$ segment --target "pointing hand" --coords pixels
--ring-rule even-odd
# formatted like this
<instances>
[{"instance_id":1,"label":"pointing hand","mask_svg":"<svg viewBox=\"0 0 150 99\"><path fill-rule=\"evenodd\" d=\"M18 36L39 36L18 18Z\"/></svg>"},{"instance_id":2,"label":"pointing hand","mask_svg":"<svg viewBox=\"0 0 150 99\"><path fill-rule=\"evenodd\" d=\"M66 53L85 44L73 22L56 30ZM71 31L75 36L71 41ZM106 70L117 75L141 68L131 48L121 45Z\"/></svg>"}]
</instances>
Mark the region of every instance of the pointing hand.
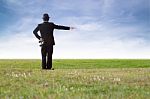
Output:
<instances>
[{"instance_id":1,"label":"pointing hand","mask_svg":"<svg viewBox=\"0 0 150 99\"><path fill-rule=\"evenodd\" d=\"M70 30L77 29L74 27L70 27Z\"/></svg>"}]
</instances>

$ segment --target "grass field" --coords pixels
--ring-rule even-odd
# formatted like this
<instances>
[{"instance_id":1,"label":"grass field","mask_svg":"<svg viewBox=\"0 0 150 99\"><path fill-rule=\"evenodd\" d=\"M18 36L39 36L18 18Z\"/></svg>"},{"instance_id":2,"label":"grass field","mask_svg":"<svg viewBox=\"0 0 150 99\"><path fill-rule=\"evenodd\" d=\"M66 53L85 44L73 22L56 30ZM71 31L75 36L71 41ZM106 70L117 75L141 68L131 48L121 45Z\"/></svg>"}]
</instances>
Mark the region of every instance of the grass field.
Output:
<instances>
[{"instance_id":1,"label":"grass field","mask_svg":"<svg viewBox=\"0 0 150 99\"><path fill-rule=\"evenodd\" d=\"M0 99L150 99L150 60L144 60L136 59L138 60L120 59L95 59L89 60L91 59L85 60L79 59L75 60L67 59L62 60L58 59L53 61L53 67L56 69L53 71L45 70L41 70L40 60L0 60Z\"/></svg>"}]
</instances>

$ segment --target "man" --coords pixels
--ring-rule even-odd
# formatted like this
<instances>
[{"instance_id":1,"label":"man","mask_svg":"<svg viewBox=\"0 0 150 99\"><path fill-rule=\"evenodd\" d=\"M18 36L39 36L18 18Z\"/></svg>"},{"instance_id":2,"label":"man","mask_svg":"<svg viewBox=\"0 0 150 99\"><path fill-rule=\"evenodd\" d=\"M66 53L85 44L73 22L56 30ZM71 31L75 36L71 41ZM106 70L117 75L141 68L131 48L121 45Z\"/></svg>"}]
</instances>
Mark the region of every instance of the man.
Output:
<instances>
[{"instance_id":1,"label":"man","mask_svg":"<svg viewBox=\"0 0 150 99\"><path fill-rule=\"evenodd\" d=\"M38 38L42 44L41 45L42 62L42 69L49 69L53 70L52 65L52 59L53 49L53 45L55 45L55 43L53 33L54 29L60 29L67 30L74 29L73 27L63 26L53 24L55 23L49 22L49 18L50 18L48 14L46 13L44 14L43 15L43 20L44 22L40 24L38 24L38 25L34 30L33 32L37 39ZM40 31L41 36L38 35L38 31Z\"/></svg>"}]
</instances>

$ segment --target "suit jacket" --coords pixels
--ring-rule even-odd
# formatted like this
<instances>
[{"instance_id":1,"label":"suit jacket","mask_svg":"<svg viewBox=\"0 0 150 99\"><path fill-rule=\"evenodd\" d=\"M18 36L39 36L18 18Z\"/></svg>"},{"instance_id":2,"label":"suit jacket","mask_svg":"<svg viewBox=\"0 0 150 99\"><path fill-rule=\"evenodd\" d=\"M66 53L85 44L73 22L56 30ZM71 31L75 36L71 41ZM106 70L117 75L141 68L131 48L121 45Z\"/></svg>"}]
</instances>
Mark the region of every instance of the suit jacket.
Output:
<instances>
[{"instance_id":1,"label":"suit jacket","mask_svg":"<svg viewBox=\"0 0 150 99\"><path fill-rule=\"evenodd\" d=\"M57 29L70 30L70 27L65 26L55 25L54 23L50 22L44 22L40 24L38 24L38 25L34 30L33 32L36 37L40 40L40 38L42 38L44 42L44 44L51 45L55 45L54 37L53 33L54 29ZM38 31L40 31L41 36L38 35Z\"/></svg>"}]
</instances>

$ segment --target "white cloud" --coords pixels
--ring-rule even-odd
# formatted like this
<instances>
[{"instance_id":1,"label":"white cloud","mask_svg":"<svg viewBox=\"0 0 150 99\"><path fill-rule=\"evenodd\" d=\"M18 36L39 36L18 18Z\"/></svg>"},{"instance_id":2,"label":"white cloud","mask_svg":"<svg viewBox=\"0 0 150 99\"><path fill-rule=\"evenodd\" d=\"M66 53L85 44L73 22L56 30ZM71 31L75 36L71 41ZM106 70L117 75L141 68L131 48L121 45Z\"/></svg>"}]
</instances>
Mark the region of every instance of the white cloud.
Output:
<instances>
[{"instance_id":1,"label":"white cloud","mask_svg":"<svg viewBox=\"0 0 150 99\"><path fill-rule=\"evenodd\" d=\"M71 31L62 31L56 30L54 34L55 36L56 44L54 48L54 58L150 58L149 50L150 50L149 44L146 40L143 34L147 33L148 29L138 24L123 24L119 21L127 21L131 22L135 18L132 13L128 13L126 6L117 8L116 5L117 5L115 0L104 0L96 1L90 0L82 1L66 2L66 0L61 1L61 7L59 0L54 0L49 6L49 3L45 4L40 1L30 2L27 3L26 6L20 8L18 13L22 13L22 15L13 26L9 27L7 30L8 35L1 37L0 42L1 42L0 47L0 58L41 58L40 52L40 48L38 45L38 40L33 36L32 32L36 25L42 21L41 18L43 12L47 11L53 7L55 7L51 10L56 12L52 18L57 24L63 24L71 26L74 26L78 29ZM57 15L57 13L61 13L60 10L66 10L68 9L72 11L76 10L82 13L81 16L73 16L75 17L70 16L66 13L61 16ZM22 2L17 0L7 0L11 5L11 3L19 7ZM118 13L113 10L121 8L121 10L116 11L121 11L118 16L114 16ZM35 4L33 3L37 4L35 8L30 6ZM129 14L124 17L120 17L127 13ZM150 37L149 33L145 36ZM96 13L93 11L101 11ZM21 3L17 4L17 1ZM111 16L105 16L109 14ZM27 9L20 9L25 8ZM127 6L127 1L126 4ZM140 3L136 4L137 5ZM131 7L133 6L128 6Z\"/></svg>"},{"instance_id":2,"label":"white cloud","mask_svg":"<svg viewBox=\"0 0 150 99\"><path fill-rule=\"evenodd\" d=\"M135 38L135 33L136 33L140 30L142 30L138 27L123 26L118 27L117 25L109 25L102 22L92 23L87 23L75 21L73 25L76 25L77 29L72 31L58 31L60 30L55 31L54 35L55 35L56 44L54 48L54 58L149 58L150 54L148 50L150 47L145 47L147 44L144 39L140 38ZM0 48L0 58L40 58L40 48L38 45L38 40L33 36L32 31L35 27L33 25L39 22L38 18L36 21L32 22L32 17L26 17L28 18L23 18L15 24L14 25L12 31L17 33L12 36L4 38L0 40L1 43ZM67 21L68 24L72 23L71 21ZM75 20L79 20L81 19L77 19Z\"/></svg>"},{"instance_id":3,"label":"white cloud","mask_svg":"<svg viewBox=\"0 0 150 99\"><path fill-rule=\"evenodd\" d=\"M41 56L38 53L39 49L37 45L37 44L36 40L31 37L28 36L23 34L17 34L13 36L12 36L9 38L0 40L1 43L0 48L0 58L7 58L5 59L14 58L38 58Z\"/></svg>"},{"instance_id":4,"label":"white cloud","mask_svg":"<svg viewBox=\"0 0 150 99\"><path fill-rule=\"evenodd\" d=\"M80 24L76 30L72 31L55 31L55 36L56 44L54 48L54 58L150 58L150 52L149 54L150 47L145 47L147 44L145 42L142 38L133 38L135 37L128 38L128 36L132 35L127 33L130 32L137 32L138 30L137 28L125 27L119 28L109 27L111 26L100 25L92 23L93 24ZM25 29L27 29L28 28L23 29L24 26L25 28L27 24L23 24L22 27L18 28L20 32L16 34L13 36L4 38L0 40L1 43L0 48L0 58L40 58L40 48L37 43L39 42L34 37L32 33L30 34L26 31L30 31ZM126 38L119 39L123 36ZM93 30L89 30L90 27ZM119 34L120 32L125 34ZM99 30L100 26L102 28Z\"/></svg>"},{"instance_id":5,"label":"white cloud","mask_svg":"<svg viewBox=\"0 0 150 99\"><path fill-rule=\"evenodd\" d=\"M124 26L120 27L114 26L115 27L108 26L110 25L105 26L105 24L101 24L101 25L91 23L93 24L82 24L78 25L78 30L75 30L73 34L66 35L65 33L60 36L59 35L56 35L56 41L57 39L56 46L55 50L56 49L55 54L56 58L150 58L150 54L148 50L150 49L148 46L149 43L146 42L144 38L140 37L135 37L137 32L141 30L142 29L137 26L132 27L128 26ZM89 28L89 27L92 29L91 31ZM98 28L102 27L101 28L101 29Z\"/></svg>"}]
</instances>

